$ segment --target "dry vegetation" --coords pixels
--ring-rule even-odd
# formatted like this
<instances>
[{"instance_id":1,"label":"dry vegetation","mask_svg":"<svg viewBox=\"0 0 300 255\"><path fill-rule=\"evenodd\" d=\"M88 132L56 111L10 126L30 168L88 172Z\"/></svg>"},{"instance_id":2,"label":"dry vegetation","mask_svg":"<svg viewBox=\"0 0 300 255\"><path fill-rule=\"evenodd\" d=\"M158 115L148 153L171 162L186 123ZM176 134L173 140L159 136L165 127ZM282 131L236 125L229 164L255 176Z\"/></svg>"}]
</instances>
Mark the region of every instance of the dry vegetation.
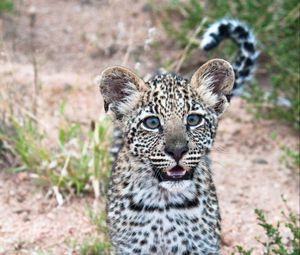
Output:
<instances>
[{"instance_id":1,"label":"dry vegetation","mask_svg":"<svg viewBox=\"0 0 300 255\"><path fill-rule=\"evenodd\" d=\"M133 69L142 76L152 73L159 67L176 70L187 76L209 57L198 50L190 54L198 35L202 32L207 17L203 17L194 28L186 31L190 39L184 47L175 43L165 32L161 21L168 18L169 12L157 12L154 1L108 1L104 0L48 1L2 0L0 4L0 209L0 254L108 254L109 246L106 233L104 209L105 193L110 164L107 150L109 145L110 120L105 118L100 94L93 81L96 75L108 65L125 65ZM263 254L263 247L268 248L268 254L274 254L277 229L267 224L258 210L260 227L257 223L255 209L261 209L271 224L281 221L297 226L299 210L299 144L297 131L277 120L257 119L249 112L255 105L237 97L221 122L213 155L213 166L223 220L223 254L230 254L239 249L239 254L250 254L249 248L253 248L253 254ZM264 88L271 87L269 71L264 63L257 76L257 83ZM281 244L292 246L291 229L282 223L280 230ZM180 15L173 14L175 26L186 14L183 10ZM281 214L282 211L296 215L296 219ZM299 241L299 228L294 231ZM256 241L256 236L262 241L263 245ZM244 248L235 248L241 244ZM281 254L298 254L294 253L276 253Z\"/></svg>"}]
</instances>

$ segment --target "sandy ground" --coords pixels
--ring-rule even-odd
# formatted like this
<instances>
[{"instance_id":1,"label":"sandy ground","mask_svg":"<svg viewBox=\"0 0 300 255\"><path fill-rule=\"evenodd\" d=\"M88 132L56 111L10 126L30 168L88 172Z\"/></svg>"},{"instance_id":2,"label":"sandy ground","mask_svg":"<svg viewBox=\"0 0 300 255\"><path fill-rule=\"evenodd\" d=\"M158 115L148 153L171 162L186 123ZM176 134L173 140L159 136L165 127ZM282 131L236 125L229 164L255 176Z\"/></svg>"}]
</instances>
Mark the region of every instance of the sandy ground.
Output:
<instances>
[{"instance_id":1,"label":"sandy ground","mask_svg":"<svg viewBox=\"0 0 300 255\"><path fill-rule=\"evenodd\" d=\"M57 207L55 199L45 196L45 192L38 190L34 182L25 175L10 176L1 173L0 190L1 201L0 214L1 219L0 228L0 254L33 254L38 251L53 252L53 254L70 254L73 249L72 242L85 239L96 230L89 222L87 207L92 207L92 197L86 197L79 199L74 199L65 206Z\"/></svg>"},{"instance_id":2,"label":"sandy ground","mask_svg":"<svg viewBox=\"0 0 300 255\"><path fill-rule=\"evenodd\" d=\"M66 113L70 119L88 124L103 114L102 102L93 81L96 75L107 66L118 64L126 65L143 75L156 69L159 64L155 59L157 48L147 46L150 39L159 43L160 58L165 61L178 53L178 48L165 39L146 3L141 1L95 1L91 0L61 1L32 0L18 2L22 11L11 17L6 15L0 19L0 34L3 38L0 60L0 78L16 99L16 103L26 106L30 105L27 95L32 93L33 70L32 66L29 18L28 10L36 10L36 22L34 30L34 42L38 67L38 78L42 88L40 94L38 113L40 122L48 132L50 137L56 138L55 128L58 124L58 106L63 100L67 100ZM213 168L223 220L223 254L231 254L236 244L241 244L247 247L257 246L256 237L263 234L256 222L254 208L263 209L271 223L282 219L281 212L285 207L280 195L288 200L288 205L294 212L299 212L299 176L282 162L283 153L281 148L285 145L293 147L299 142L297 135L288 127L275 121L256 120L246 111L246 104L243 100L235 98L220 124L215 150L212 154ZM73 198L58 208L54 199L48 196L25 174L9 175L0 170L0 254L33 254L38 250L51 251L55 254L75 254L70 243L74 241L81 241L93 235L95 229L88 219L86 206L92 206L93 198L87 195L80 198ZM262 254L261 250L257 249L254 254Z\"/></svg>"}]
</instances>

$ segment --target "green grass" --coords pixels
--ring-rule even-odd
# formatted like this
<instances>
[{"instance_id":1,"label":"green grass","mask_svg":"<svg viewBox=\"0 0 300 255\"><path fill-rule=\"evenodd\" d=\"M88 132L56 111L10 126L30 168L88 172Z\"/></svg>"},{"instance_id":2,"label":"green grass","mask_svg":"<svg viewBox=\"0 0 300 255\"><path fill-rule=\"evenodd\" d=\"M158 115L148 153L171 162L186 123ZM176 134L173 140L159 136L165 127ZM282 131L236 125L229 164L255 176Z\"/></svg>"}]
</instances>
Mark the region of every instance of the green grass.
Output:
<instances>
[{"instance_id":1,"label":"green grass","mask_svg":"<svg viewBox=\"0 0 300 255\"><path fill-rule=\"evenodd\" d=\"M89 218L91 222L96 228L96 232L94 237L91 237L86 240L85 240L78 245L79 246L78 250L79 250L80 255L99 255L97 254L105 255L109 255L111 250L111 245L109 241L108 232L108 230L105 223L106 216L104 211L96 212L95 212L90 208L88 208L88 212Z\"/></svg>"},{"instance_id":2,"label":"green grass","mask_svg":"<svg viewBox=\"0 0 300 255\"><path fill-rule=\"evenodd\" d=\"M80 245L79 252L80 255L108 255L110 254L109 250L110 244L102 241L101 239L93 238L88 239L90 240L86 240Z\"/></svg>"},{"instance_id":3,"label":"green grass","mask_svg":"<svg viewBox=\"0 0 300 255\"><path fill-rule=\"evenodd\" d=\"M256 209L255 211L257 218L258 223L264 230L265 235L263 239L257 237L257 240L259 243L263 252L262 255L296 255L300 254L300 235L299 216L297 216L290 211L286 214L282 212L283 215L286 220L283 222L278 222L277 224L273 225L268 222L262 210ZM241 246L237 246L236 250L233 254L249 255L254 254L252 248L246 249ZM284 238L282 234L282 229L290 233L289 237Z\"/></svg>"},{"instance_id":4,"label":"green grass","mask_svg":"<svg viewBox=\"0 0 300 255\"><path fill-rule=\"evenodd\" d=\"M111 165L109 152L111 123L109 119L106 118L96 123L92 122L90 127L69 121L65 114L65 103L62 103L59 109L60 114L59 125L54 131L57 135L56 143L52 143L49 147L50 137L42 127L41 123L37 122L34 116L24 114L17 117L13 115L9 115L8 121L1 120L5 125L0 125L0 165L6 166L6 170L12 173L21 172L27 172L36 176L35 180L46 189L52 189L57 200L58 204L62 204L66 196L74 195L81 196L86 193L93 193L96 201L103 201L105 197ZM82 255L110 254L110 245L107 228L105 222L105 213L101 210L93 210L87 207L87 213L92 225L95 225L95 230L89 239L72 242L72 249ZM6 162L9 154L14 160L14 164ZM41 250L36 254L51 254Z\"/></svg>"},{"instance_id":5,"label":"green grass","mask_svg":"<svg viewBox=\"0 0 300 255\"><path fill-rule=\"evenodd\" d=\"M298 149L296 150L294 150L286 146L282 146L283 155L282 156L282 160L286 165L287 167L291 169L295 169L296 172L297 170L299 175L300 161L300 144L298 144Z\"/></svg>"},{"instance_id":6,"label":"green grass","mask_svg":"<svg viewBox=\"0 0 300 255\"><path fill-rule=\"evenodd\" d=\"M57 131L58 134L57 143L53 148L49 149L49 138L36 121L24 115L20 118L10 117L9 128L0 130L1 150L3 155L9 149L11 153L16 157L17 165L8 169L13 172L26 171L37 174L39 182L48 187L57 187L58 191L67 194L74 194L79 195L85 192L94 192L96 198L104 194L106 189L110 166L110 156L108 151L110 140L110 123L108 118L93 124L93 130L89 129L78 124L69 122L64 116L64 106L60 108L61 114L61 118L59 127Z\"/></svg>"},{"instance_id":7,"label":"green grass","mask_svg":"<svg viewBox=\"0 0 300 255\"><path fill-rule=\"evenodd\" d=\"M109 240L108 231L107 227L105 222L106 216L104 211L100 209L94 210L86 206L89 219L91 223L95 228L95 230L91 236L83 240L79 240L67 241L67 243L74 252L78 252L75 254L86 255L107 255L111 254L111 245Z\"/></svg>"},{"instance_id":8,"label":"green grass","mask_svg":"<svg viewBox=\"0 0 300 255\"><path fill-rule=\"evenodd\" d=\"M299 130L300 116L300 100L299 93L300 74L299 65L300 59L299 48L299 16L300 4L298 0L269 0L263 1L241 0L226 1L220 0L214 0L208 1L204 8L198 0L190 0L183 2L176 0L170 0L164 7L156 10L158 16L162 16L162 24L169 37L171 37L178 46L184 48L190 43L190 36L204 18L207 19L206 26L215 21L223 17L233 17L244 21L248 23L254 31L258 38L261 57L265 61L258 66L268 71L268 77L272 86L271 95L267 98L261 96L263 94L261 86L252 87L251 94L256 94L249 99L249 103L254 105L256 110L256 114L266 118L276 118L291 124L295 129ZM213 52L209 53L209 57L222 57L230 60L234 58L234 54L235 50L232 44L226 42ZM292 107L288 108L276 105L276 103L278 96L282 96L290 101ZM198 47L199 42L193 41L188 55L191 55ZM268 105L267 109L264 105Z\"/></svg>"},{"instance_id":9,"label":"green grass","mask_svg":"<svg viewBox=\"0 0 300 255\"><path fill-rule=\"evenodd\" d=\"M0 0L0 15L3 12L12 12L14 10L15 6L14 7L14 2L10 0Z\"/></svg>"}]
</instances>

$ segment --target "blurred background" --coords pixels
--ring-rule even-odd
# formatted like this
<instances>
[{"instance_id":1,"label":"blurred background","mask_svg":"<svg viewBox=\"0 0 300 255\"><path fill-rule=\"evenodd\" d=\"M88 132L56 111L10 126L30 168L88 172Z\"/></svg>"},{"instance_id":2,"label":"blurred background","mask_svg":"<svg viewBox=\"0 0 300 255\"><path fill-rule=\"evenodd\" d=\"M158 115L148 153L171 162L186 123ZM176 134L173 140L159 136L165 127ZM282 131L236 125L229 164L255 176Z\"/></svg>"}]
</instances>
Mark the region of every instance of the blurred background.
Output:
<instances>
[{"instance_id":1,"label":"blurred background","mask_svg":"<svg viewBox=\"0 0 300 255\"><path fill-rule=\"evenodd\" d=\"M163 0L128 0L124 1L94 0L0 0L0 211L0 254L110 254L110 245L105 224L105 193L111 163L108 151L110 141L111 121L104 113L102 99L94 80L104 68L113 65L121 65L131 68L142 77L147 77L160 68L176 72L187 78L201 65L211 58L218 57L233 62L237 48L231 41L224 41L216 51L205 53L199 49L201 37L208 25L223 17L232 17L245 21L252 29L257 37L260 56L255 76L243 97L233 98L231 105L221 121L212 157L212 167L219 197L222 216L222 254L299 254L300 231L299 226L299 122L300 109L299 88L299 14L300 4L298 0L234 0L230 1L214 0Z\"/></svg>"}]
</instances>

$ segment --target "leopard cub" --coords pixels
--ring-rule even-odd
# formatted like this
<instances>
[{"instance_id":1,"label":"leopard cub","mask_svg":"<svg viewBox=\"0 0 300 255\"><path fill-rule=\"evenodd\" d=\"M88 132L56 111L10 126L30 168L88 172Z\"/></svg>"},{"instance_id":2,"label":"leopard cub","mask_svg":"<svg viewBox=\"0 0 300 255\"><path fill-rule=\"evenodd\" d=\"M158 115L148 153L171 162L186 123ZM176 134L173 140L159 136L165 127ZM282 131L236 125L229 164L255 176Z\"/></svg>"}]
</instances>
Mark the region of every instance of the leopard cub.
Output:
<instances>
[{"instance_id":1,"label":"leopard cub","mask_svg":"<svg viewBox=\"0 0 300 255\"><path fill-rule=\"evenodd\" d=\"M121 139L115 150L116 159L113 165L108 193L107 220L115 253L119 255L148 254L168 255L179 254L219 254L220 246L220 217L216 190L213 182L208 155L212 147L216 133L219 118L229 104L229 99L236 89L240 89L241 80L250 74L257 55L251 55L249 50L242 49L238 60L243 66L240 70L237 62L232 66L226 60L214 59L201 66L189 80L173 74L161 74L145 82L130 70L119 66L108 68L103 72L98 81L106 109L110 109L113 114L118 135ZM211 27L212 31L203 40L209 49L218 44L226 31L226 36L237 40L243 46L245 42L251 43L252 34L240 24L227 21L222 21ZM244 77L241 72L246 68L250 70ZM253 61L252 65L246 65L245 61ZM239 32L243 32L244 38L239 38Z\"/></svg>"}]
</instances>

